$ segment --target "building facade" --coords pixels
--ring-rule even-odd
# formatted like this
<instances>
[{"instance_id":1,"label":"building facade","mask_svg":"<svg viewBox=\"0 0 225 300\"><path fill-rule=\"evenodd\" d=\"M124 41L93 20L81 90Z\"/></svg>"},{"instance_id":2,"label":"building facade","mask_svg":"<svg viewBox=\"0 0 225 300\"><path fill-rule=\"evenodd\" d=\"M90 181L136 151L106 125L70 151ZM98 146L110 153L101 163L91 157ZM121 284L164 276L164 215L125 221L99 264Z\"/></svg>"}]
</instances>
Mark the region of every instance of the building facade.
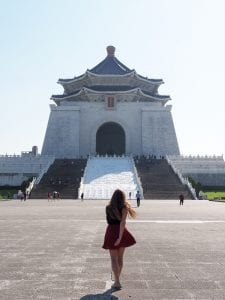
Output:
<instances>
[{"instance_id":1,"label":"building facade","mask_svg":"<svg viewBox=\"0 0 225 300\"><path fill-rule=\"evenodd\" d=\"M59 79L58 83L62 85L64 89L63 95L54 95L50 98L56 103L49 106L51 110L42 150L42 155L49 155L59 158L70 158L85 157L90 154L109 155L153 155L158 157L168 155L179 155L179 149L172 117L171 112L171 105L166 105L171 97L158 94L158 88L164 82L160 79L149 79L140 75L134 70L130 69L119 61L115 56L115 48L108 45L106 58L93 68L86 71L83 75L70 79Z\"/></svg>"}]
</instances>

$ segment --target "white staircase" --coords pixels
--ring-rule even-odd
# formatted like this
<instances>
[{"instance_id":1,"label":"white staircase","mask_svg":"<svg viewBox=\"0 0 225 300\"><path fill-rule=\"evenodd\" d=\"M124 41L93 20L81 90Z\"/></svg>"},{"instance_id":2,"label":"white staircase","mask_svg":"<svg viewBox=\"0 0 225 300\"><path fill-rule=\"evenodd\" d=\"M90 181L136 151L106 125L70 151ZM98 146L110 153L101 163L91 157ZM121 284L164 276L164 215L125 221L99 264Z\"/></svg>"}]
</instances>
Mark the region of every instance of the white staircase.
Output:
<instances>
[{"instance_id":1,"label":"white staircase","mask_svg":"<svg viewBox=\"0 0 225 300\"><path fill-rule=\"evenodd\" d=\"M139 183L139 179L137 178L135 166L132 158L128 157L90 157L88 160L87 165L85 169L84 175L79 191L79 195L84 194L84 199L110 199L113 193L116 189L120 189L124 192L129 200L129 194L131 191L131 198L135 198L136 192L137 190L142 191Z\"/></svg>"}]
</instances>

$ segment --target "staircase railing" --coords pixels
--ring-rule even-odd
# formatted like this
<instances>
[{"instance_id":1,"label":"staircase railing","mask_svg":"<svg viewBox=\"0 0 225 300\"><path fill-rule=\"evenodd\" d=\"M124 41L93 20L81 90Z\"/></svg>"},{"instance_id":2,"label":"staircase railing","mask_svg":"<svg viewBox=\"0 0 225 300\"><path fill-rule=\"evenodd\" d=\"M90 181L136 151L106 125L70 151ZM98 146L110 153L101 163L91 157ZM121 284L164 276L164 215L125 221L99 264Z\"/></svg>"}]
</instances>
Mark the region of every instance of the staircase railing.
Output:
<instances>
[{"instance_id":1,"label":"staircase railing","mask_svg":"<svg viewBox=\"0 0 225 300\"><path fill-rule=\"evenodd\" d=\"M31 193L31 189L32 190L36 180L36 177L33 177L33 178L29 185L26 189L26 193L30 194Z\"/></svg>"},{"instance_id":2,"label":"staircase railing","mask_svg":"<svg viewBox=\"0 0 225 300\"><path fill-rule=\"evenodd\" d=\"M133 168L134 173L136 178L137 184L138 189L142 198L143 199L144 199L144 195L142 186L140 178L138 175L138 174L134 161L132 155L130 158Z\"/></svg>"},{"instance_id":3,"label":"staircase railing","mask_svg":"<svg viewBox=\"0 0 225 300\"><path fill-rule=\"evenodd\" d=\"M84 185L84 177L81 177L80 185L78 189L78 200L80 198L82 193L83 193Z\"/></svg>"},{"instance_id":4,"label":"staircase railing","mask_svg":"<svg viewBox=\"0 0 225 300\"><path fill-rule=\"evenodd\" d=\"M43 176L48 170L51 164L54 162L55 158L52 158L41 171L36 179L34 184L36 185L39 184Z\"/></svg>"},{"instance_id":5,"label":"staircase railing","mask_svg":"<svg viewBox=\"0 0 225 300\"><path fill-rule=\"evenodd\" d=\"M90 159L94 156L89 155L87 161L87 163L84 170L83 176L81 178L80 185L78 189L78 200L83 192L84 194L84 180L86 177L87 168L89 164Z\"/></svg>"},{"instance_id":6,"label":"staircase railing","mask_svg":"<svg viewBox=\"0 0 225 300\"><path fill-rule=\"evenodd\" d=\"M189 178L184 178L180 171L176 168L171 160L170 160L168 156L166 156L166 159L168 163L171 167L174 172L178 177L182 184L186 185L189 190L191 194L194 198L196 200L198 199L196 193L195 189L192 186L188 179Z\"/></svg>"}]
</instances>

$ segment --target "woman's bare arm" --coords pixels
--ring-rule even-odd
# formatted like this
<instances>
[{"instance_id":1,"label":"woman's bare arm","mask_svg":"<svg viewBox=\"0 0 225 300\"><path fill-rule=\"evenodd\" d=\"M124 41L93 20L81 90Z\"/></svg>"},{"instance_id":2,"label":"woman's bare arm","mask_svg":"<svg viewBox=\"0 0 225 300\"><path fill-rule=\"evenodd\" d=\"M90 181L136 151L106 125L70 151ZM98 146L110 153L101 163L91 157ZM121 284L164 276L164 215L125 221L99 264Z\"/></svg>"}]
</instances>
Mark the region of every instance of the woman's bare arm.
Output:
<instances>
[{"instance_id":1,"label":"woman's bare arm","mask_svg":"<svg viewBox=\"0 0 225 300\"><path fill-rule=\"evenodd\" d=\"M126 223L127 213L128 213L126 208L123 208L122 212L122 216L120 224L120 227L119 236L114 245L116 246L119 245L119 244L121 241L123 234Z\"/></svg>"}]
</instances>

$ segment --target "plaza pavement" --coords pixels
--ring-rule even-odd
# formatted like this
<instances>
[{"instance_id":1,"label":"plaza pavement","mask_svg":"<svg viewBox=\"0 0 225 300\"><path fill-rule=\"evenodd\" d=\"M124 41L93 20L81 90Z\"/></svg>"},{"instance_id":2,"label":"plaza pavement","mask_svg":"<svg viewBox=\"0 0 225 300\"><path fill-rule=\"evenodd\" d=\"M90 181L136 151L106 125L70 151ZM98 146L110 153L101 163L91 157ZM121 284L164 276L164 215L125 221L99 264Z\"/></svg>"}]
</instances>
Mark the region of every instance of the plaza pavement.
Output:
<instances>
[{"instance_id":1,"label":"plaza pavement","mask_svg":"<svg viewBox=\"0 0 225 300\"><path fill-rule=\"evenodd\" d=\"M62 300L74 299L85 300L110 300L181 299L225 299L225 204L205 201L185 201L184 206L180 207L177 200L157 200L151 201L143 200L137 211L138 215L136 220L127 222L127 226L136 238L138 244L126 250L124 270L121 280L124 289L117 291L111 290L110 262L108 252L101 248L106 225L105 220L105 206L108 201L94 201L64 200L49 203L45 200L30 200L23 202L12 200L13 201L0 201L0 300L11 300L53 299ZM131 201L134 206L136 201Z\"/></svg>"}]
</instances>

